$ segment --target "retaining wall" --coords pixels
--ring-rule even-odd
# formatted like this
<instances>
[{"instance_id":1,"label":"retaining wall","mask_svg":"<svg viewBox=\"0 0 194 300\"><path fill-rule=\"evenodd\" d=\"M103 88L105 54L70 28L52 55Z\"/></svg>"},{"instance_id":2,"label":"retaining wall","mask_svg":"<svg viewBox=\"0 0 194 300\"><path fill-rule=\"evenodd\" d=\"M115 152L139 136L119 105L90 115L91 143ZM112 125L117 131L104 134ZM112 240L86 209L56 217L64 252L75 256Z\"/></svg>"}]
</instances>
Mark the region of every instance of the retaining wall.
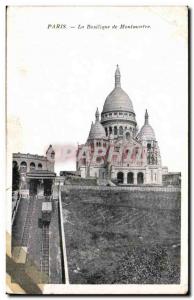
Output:
<instances>
[{"instance_id":1,"label":"retaining wall","mask_svg":"<svg viewBox=\"0 0 194 300\"><path fill-rule=\"evenodd\" d=\"M61 186L61 191L72 190L70 189L83 190L87 190L106 191L131 191L150 192L180 192L182 188L178 187L172 187L154 186L124 186L120 187L116 186L115 187L101 186L91 186L73 185L63 185L65 186Z\"/></svg>"}]
</instances>

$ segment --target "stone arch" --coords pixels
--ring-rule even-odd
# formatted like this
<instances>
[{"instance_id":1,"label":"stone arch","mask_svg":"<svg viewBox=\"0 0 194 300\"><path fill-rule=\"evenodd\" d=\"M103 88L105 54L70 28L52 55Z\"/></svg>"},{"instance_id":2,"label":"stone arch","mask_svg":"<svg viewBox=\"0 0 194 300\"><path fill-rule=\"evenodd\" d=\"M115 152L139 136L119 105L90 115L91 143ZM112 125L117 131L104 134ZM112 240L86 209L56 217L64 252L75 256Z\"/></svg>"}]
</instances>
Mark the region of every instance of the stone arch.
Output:
<instances>
[{"instance_id":1,"label":"stone arch","mask_svg":"<svg viewBox=\"0 0 194 300\"><path fill-rule=\"evenodd\" d=\"M121 125L119 128L119 135L123 135L123 127Z\"/></svg>"},{"instance_id":2,"label":"stone arch","mask_svg":"<svg viewBox=\"0 0 194 300\"><path fill-rule=\"evenodd\" d=\"M38 168L40 171L43 167L41 163L38 163Z\"/></svg>"},{"instance_id":3,"label":"stone arch","mask_svg":"<svg viewBox=\"0 0 194 300\"><path fill-rule=\"evenodd\" d=\"M96 157L96 162L99 163L102 161L102 158L99 156Z\"/></svg>"},{"instance_id":4,"label":"stone arch","mask_svg":"<svg viewBox=\"0 0 194 300\"><path fill-rule=\"evenodd\" d=\"M129 139L130 137L130 132L127 131L126 134L126 139Z\"/></svg>"},{"instance_id":5,"label":"stone arch","mask_svg":"<svg viewBox=\"0 0 194 300\"><path fill-rule=\"evenodd\" d=\"M134 176L133 172L129 172L127 175L127 183L130 184L134 184Z\"/></svg>"},{"instance_id":6,"label":"stone arch","mask_svg":"<svg viewBox=\"0 0 194 300\"><path fill-rule=\"evenodd\" d=\"M27 171L27 165L26 161L22 161L20 164L20 170L24 172Z\"/></svg>"},{"instance_id":7,"label":"stone arch","mask_svg":"<svg viewBox=\"0 0 194 300\"><path fill-rule=\"evenodd\" d=\"M33 162L31 162L30 165L30 170L34 170L36 167L35 163Z\"/></svg>"},{"instance_id":8,"label":"stone arch","mask_svg":"<svg viewBox=\"0 0 194 300\"><path fill-rule=\"evenodd\" d=\"M141 172L139 172L137 176L137 183L139 184L143 184L144 182L144 174Z\"/></svg>"},{"instance_id":9,"label":"stone arch","mask_svg":"<svg viewBox=\"0 0 194 300\"><path fill-rule=\"evenodd\" d=\"M117 179L118 183L123 183L124 181L124 176L123 172L118 172L117 175Z\"/></svg>"},{"instance_id":10,"label":"stone arch","mask_svg":"<svg viewBox=\"0 0 194 300\"><path fill-rule=\"evenodd\" d=\"M114 126L114 135L117 135L118 133L117 126Z\"/></svg>"}]
</instances>

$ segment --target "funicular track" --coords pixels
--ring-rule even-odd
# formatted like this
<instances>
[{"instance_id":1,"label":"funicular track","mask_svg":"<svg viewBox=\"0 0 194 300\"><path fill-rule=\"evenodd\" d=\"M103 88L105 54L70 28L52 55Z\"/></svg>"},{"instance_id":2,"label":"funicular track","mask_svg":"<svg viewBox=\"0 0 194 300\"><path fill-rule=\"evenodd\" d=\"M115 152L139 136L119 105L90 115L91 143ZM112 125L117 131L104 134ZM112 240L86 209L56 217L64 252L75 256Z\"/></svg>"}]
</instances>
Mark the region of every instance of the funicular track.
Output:
<instances>
[{"instance_id":1,"label":"funicular track","mask_svg":"<svg viewBox=\"0 0 194 300\"><path fill-rule=\"evenodd\" d=\"M35 196L31 196L30 198L27 214L24 226L22 238L22 243L21 241L22 246L27 247L29 238L29 234L32 221L34 205L35 203Z\"/></svg>"},{"instance_id":2,"label":"funicular track","mask_svg":"<svg viewBox=\"0 0 194 300\"><path fill-rule=\"evenodd\" d=\"M43 224L42 227L42 237L41 258L41 271L49 276L49 244L49 224Z\"/></svg>"}]
</instances>

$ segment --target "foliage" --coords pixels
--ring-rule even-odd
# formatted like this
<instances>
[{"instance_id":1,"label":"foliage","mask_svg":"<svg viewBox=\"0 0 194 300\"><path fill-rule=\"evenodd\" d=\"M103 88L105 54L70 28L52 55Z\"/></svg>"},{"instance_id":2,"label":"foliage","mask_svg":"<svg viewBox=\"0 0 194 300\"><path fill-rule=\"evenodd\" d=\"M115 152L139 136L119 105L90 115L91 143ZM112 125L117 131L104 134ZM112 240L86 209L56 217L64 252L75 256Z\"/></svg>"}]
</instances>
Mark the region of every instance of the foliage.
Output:
<instances>
[{"instance_id":1,"label":"foliage","mask_svg":"<svg viewBox=\"0 0 194 300\"><path fill-rule=\"evenodd\" d=\"M20 190L19 189L20 179L20 175L19 171L18 166L17 164L13 164L12 173L12 191Z\"/></svg>"}]
</instances>

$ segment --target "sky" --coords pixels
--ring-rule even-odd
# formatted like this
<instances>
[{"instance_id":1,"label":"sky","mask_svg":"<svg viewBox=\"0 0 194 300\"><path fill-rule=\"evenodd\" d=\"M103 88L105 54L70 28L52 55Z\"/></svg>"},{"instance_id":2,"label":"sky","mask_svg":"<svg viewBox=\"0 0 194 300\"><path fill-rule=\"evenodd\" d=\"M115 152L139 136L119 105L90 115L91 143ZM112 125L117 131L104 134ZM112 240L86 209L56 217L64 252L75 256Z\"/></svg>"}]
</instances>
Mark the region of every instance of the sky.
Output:
<instances>
[{"instance_id":1,"label":"sky","mask_svg":"<svg viewBox=\"0 0 194 300\"><path fill-rule=\"evenodd\" d=\"M183 7L172 8L142 7L48 7L10 7L8 11L7 36L7 93L8 153L16 152L29 153L43 155L50 144L54 146L56 153L55 171L75 169L75 152L78 144L86 143L92 120L94 122L96 107L101 112L106 98L114 87L114 73L118 63L121 73L121 85L132 101L139 129L143 126L145 109L148 110L150 123L154 130L159 144L163 166L168 166L170 171L184 171L187 163L188 110L187 41L187 10ZM128 28L120 29L121 24L128 26ZM130 25L144 27L134 29ZM102 25L110 27L102 30ZM95 25L99 29L90 29Z\"/></svg>"}]
</instances>

